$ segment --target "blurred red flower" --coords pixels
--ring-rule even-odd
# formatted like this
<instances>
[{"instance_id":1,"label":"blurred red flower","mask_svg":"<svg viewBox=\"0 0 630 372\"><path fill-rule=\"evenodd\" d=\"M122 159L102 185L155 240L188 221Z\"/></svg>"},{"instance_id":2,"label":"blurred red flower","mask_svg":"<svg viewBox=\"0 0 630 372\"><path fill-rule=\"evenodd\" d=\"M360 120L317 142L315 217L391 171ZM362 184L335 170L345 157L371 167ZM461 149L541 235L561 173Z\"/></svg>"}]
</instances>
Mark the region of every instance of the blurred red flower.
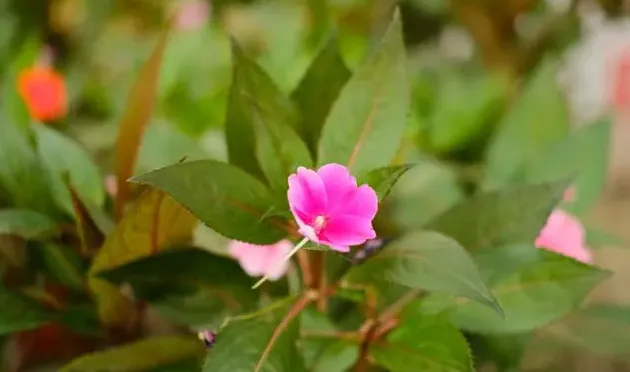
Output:
<instances>
[{"instance_id":1,"label":"blurred red flower","mask_svg":"<svg viewBox=\"0 0 630 372\"><path fill-rule=\"evenodd\" d=\"M43 122L56 120L65 116L68 108L67 99L67 94L65 81L62 75L50 67L46 66L37 66L20 71L18 78L18 90L20 95L24 101L31 116L35 119Z\"/></svg>"}]
</instances>

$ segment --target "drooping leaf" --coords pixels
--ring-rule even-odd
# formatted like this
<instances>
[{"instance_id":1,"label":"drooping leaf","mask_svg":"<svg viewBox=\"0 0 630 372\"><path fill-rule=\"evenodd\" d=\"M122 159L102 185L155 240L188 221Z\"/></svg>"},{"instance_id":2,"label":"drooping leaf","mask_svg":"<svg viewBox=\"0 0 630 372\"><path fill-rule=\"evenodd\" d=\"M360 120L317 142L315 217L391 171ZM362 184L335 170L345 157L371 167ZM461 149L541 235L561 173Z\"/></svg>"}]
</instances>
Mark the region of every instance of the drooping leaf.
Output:
<instances>
[{"instance_id":1,"label":"drooping leaf","mask_svg":"<svg viewBox=\"0 0 630 372\"><path fill-rule=\"evenodd\" d=\"M448 311L454 324L461 328L475 333L490 334L520 333L530 331L560 318L578 307L584 298L593 287L609 276L609 272L547 251L539 250L540 260L522 265L510 272L506 272L492 279L490 286L493 294L505 309L505 317L503 318L487 308L467 299L438 294L432 294L423 301L423 307L427 313ZM478 262L483 271L484 263Z\"/></svg>"},{"instance_id":2,"label":"drooping leaf","mask_svg":"<svg viewBox=\"0 0 630 372\"><path fill-rule=\"evenodd\" d=\"M133 287L136 296L151 303L167 317L189 326L200 326L207 325L225 315L239 313L250 310L256 306L258 299L258 292L251 290L252 278L246 275L236 261L216 255L201 249L191 248L178 248L135 260L129 263L98 274L116 285L128 283Z\"/></svg>"},{"instance_id":3,"label":"drooping leaf","mask_svg":"<svg viewBox=\"0 0 630 372\"><path fill-rule=\"evenodd\" d=\"M402 28L399 11L396 11L393 20L375 52L363 66L359 67L345 85L332 107L323 127L318 149L318 164L337 163L346 165L356 174L389 164L399 148L406 127L410 96L406 67L407 63L402 35Z\"/></svg>"},{"instance_id":4,"label":"drooping leaf","mask_svg":"<svg viewBox=\"0 0 630 372\"><path fill-rule=\"evenodd\" d=\"M296 113L291 101L282 94L271 79L253 60L249 59L237 45L233 43L232 52L234 70L226 128L226 133L230 162L254 174L253 164L242 164L239 159L248 155L253 150L255 155L254 164L257 161L271 188L285 192L288 186L286 179L299 165L310 166L312 162L306 145L299 137L294 128L297 120ZM254 141L248 145L248 139Z\"/></svg>"},{"instance_id":5,"label":"drooping leaf","mask_svg":"<svg viewBox=\"0 0 630 372\"><path fill-rule=\"evenodd\" d=\"M464 296L471 298L501 313L501 308L479 274L470 256L454 239L433 232L416 231L412 232L393 242L379 253L361 265L350 268L345 280L355 283L360 283L384 281L391 282L411 288L442 292Z\"/></svg>"},{"instance_id":6,"label":"drooping leaf","mask_svg":"<svg viewBox=\"0 0 630 372\"><path fill-rule=\"evenodd\" d=\"M127 181L133 174L144 131L150 120L157 94L157 88L159 81L160 68L164 51L167 45L169 33L167 29L158 41L155 48L140 72L130 91L127 103L119 124L119 130L116 145L116 173L117 179L116 212L117 218L121 218L123 213L125 204L130 195L130 187Z\"/></svg>"},{"instance_id":7,"label":"drooping leaf","mask_svg":"<svg viewBox=\"0 0 630 372\"><path fill-rule=\"evenodd\" d=\"M166 194L156 189L148 189L143 194L126 214L106 240L103 246L94 259L90 268L90 274L116 267L141 257L152 255L174 244L190 239L196 220L188 211ZM131 321L121 310L116 308L113 303L123 304L127 303L120 293L108 283L96 278L90 277L90 286L97 297L101 319L106 323L125 323Z\"/></svg>"},{"instance_id":8,"label":"drooping leaf","mask_svg":"<svg viewBox=\"0 0 630 372\"><path fill-rule=\"evenodd\" d=\"M569 183L567 179L554 182L535 185L516 186L496 191L483 192L463 201L444 213L428 224L427 228L452 237L468 250L472 252L484 247L497 246L504 243L513 242L533 242L541 229L545 224L548 216L560 200Z\"/></svg>"},{"instance_id":9,"label":"drooping leaf","mask_svg":"<svg viewBox=\"0 0 630 372\"><path fill-rule=\"evenodd\" d=\"M19 293L4 287L0 285L0 335L10 334L16 332L32 329L47 323L51 321L53 317L37 302Z\"/></svg>"},{"instance_id":10,"label":"drooping leaf","mask_svg":"<svg viewBox=\"0 0 630 372\"><path fill-rule=\"evenodd\" d=\"M525 180L531 182L542 182L555 180L561 177L575 175L576 177L572 185L575 189L576 196L575 200L565 203L564 208L573 213L584 213L600 195L607 178L611 133L611 119L604 119L597 122L587 125L569 133L564 137L554 143L544 156L537 162L525 169Z\"/></svg>"},{"instance_id":11,"label":"drooping leaf","mask_svg":"<svg viewBox=\"0 0 630 372\"><path fill-rule=\"evenodd\" d=\"M43 125L38 125L33 128L36 136L38 156L51 174L51 186L56 203L66 212L71 215L75 213L68 189L63 177L69 177L71 185L82 197L100 207L104 203L105 195L102 177L97 167L91 160L86 151L75 142L55 130Z\"/></svg>"},{"instance_id":12,"label":"drooping leaf","mask_svg":"<svg viewBox=\"0 0 630 372\"><path fill-rule=\"evenodd\" d=\"M226 237L256 244L273 244L287 235L284 222L270 214L282 210L267 188L261 183L243 171L231 165L211 160L204 160L177 164L137 176L130 181L144 184L148 184L167 193L187 208L208 226Z\"/></svg>"},{"instance_id":13,"label":"drooping leaf","mask_svg":"<svg viewBox=\"0 0 630 372\"><path fill-rule=\"evenodd\" d=\"M0 121L0 187L6 191L15 207L27 209L48 214L55 210L49 187L49 177L42 167L28 138L11 123L6 121Z\"/></svg>"},{"instance_id":14,"label":"drooping leaf","mask_svg":"<svg viewBox=\"0 0 630 372\"><path fill-rule=\"evenodd\" d=\"M505 185L514 181L519 171L533 163L545 158L545 151L554 143L565 135L568 129L569 122L567 106L556 82L557 63L548 59L541 64L525 87L521 94L502 120L496 136L489 148L487 155L487 164L485 176L482 184L485 189L494 189Z\"/></svg>"},{"instance_id":15,"label":"drooping leaf","mask_svg":"<svg viewBox=\"0 0 630 372\"><path fill-rule=\"evenodd\" d=\"M392 372L473 372L472 362L469 348L463 335L443 316L424 316L407 314L398 327L387 336L386 340L376 343L370 348L370 352L377 363Z\"/></svg>"},{"instance_id":16,"label":"drooping leaf","mask_svg":"<svg viewBox=\"0 0 630 372\"><path fill-rule=\"evenodd\" d=\"M0 234L16 235L26 239L42 239L54 236L57 232L57 228L54 221L45 215L30 210L12 209L0 210Z\"/></svg>"},{"instance_id":17,"label":"drooping leaf","mask_svg":"<svg viewBox=\"0 0 630 372\"><path fill-rule=\"evenodd\" d=\"M321 49L312 62L298 86L292 94L291 98L299 107L301 115L301 120L298 127L300 134L306 143L313 157L316 158L317 146L326 117L344 85L350 77L351 74L341 56L336 38L331 37Z\"/></svg>"},{"instance_id":18,"label":"drooping leaf","mask_svg":"<svg viewBox=\"0 0 630 372\"><path fill-rule=\"evenodd\" d=\"M78 358L61 368L59 372L90 371L135 371L146 370L168 364L184 361L203 353L203 345L194 337L170 336L166 337L158 337L141 340L133 343L85 355Z\"/></svg>"},{"instance_id":19,"label":"drooping leaf","mask_svg":"<svg viewBox=\"0 0 630 372\"><path fill-rule=\"evenodd\" d=\"M251 317L247 317L230 321L228 325L221 330L214 348L208 352L203 371L208 372L254 371L262 356L276 328L280 323L288 310L287 306L270 307L268 311L261 311ZM299 322L294 319L280 335L273 346L259 372L305 372L304 363L295 344L298 338Z\"/></svg>"},{"instance_id":20,"label":"drooping leaf","mask_svg":"<svg viewBox=\"0 0 630 372\"><path fill-rule=\"evenodd\" d=\"M378 168L370 171L358 180L358 184L367 184L374 189L378 197L379 201L382 201L389 193L400 177L414 165L408 164L397 165Z\"/></svg>"},{"instance_id":21,"label":"drooping leaf","mask_svg":"<svg viewBox=\"0 0 630 372\"><path fill-rule=\"evenodd\" d=\"M554 341L580 348L600 355L613 356L630 356L630 307L622 304L602 303L593 303L572 313L565 318L548 326L543 328L538 332L534 342Z\"/></svg>"}]
</instances>

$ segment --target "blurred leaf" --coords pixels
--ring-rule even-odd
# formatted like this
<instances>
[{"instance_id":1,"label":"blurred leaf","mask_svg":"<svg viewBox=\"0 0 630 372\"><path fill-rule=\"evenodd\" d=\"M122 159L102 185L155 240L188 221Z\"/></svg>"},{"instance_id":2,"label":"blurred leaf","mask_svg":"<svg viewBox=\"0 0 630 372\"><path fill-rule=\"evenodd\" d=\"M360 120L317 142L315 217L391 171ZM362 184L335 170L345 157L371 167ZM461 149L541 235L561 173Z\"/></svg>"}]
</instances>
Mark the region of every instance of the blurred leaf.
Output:
<instances>
[{"instance_id":1,"label":"blurred leaf","mask_svg":"<svg viewBox=\"0 0 630 372\"><path fill-rule=\"evenodd\" d=\"M170 195L191 211L208 226L226 237L256 244L268 244L275 243L287 235L284 222L268 214L280 211L278 204L264 185L243 171L228 164L210 160L181 163L160 169L136 177L130 181L159 188Z\"/></svg>"},{"instance_id":2,"label":"blurred leaf","mask_svg":"<svg viewBox=\"0 0 630 372\"><path fill-rule=\"evenodd\" d=\"M491 117L501 106L506 88L506 84L496 76L484 76L476 77L474 81L465 81L460 78L451 76L439 85L437 101L430 122L429 133L431 148L439 153L444 153L454 150L459 149L487 129L488 124L492 123Z\"/></svg>"},{"instance_id":3,"label":"blurred leaf","mask_svg":"<svg viewBox=\"0 0 630 372\"><path fill-rule=\"evenodd\" d=\"M567 133L569 123L568 112L563 96L556 83L557 63L548 59L540 65L511 108L503 118L497 133L487 153L487 167L483 186L486 190L500 187L512 182L521 170L540 160L545 161L545 152L554 143Z\"/></svg>"},{"instance_id":4,"label":"blurred leaf","mask_svg":"<svg viewBox=\"0 0 630 372\"><path fill-rule=\"evenodd\" d=\"M116 157L117 163L116 170L117 182L116 215L119 220L122 216L125 204L130 195L130 185L125 181L132 176L144 131L150 120L157 94L157 88L159 80L160 68L163 54L168 42L169 30L166 30L161 37L139 74L131 89L127 103L119 124L119 130L116 147Z\"/></svg>"},{"instance_id":5,"label":"blurred leaf","mask_svg":"<svg viewBox=\"0 0 630 372\"><path fill-rule=\"evenodd\" d=\"M48 176L44 171L27 137L21 133L12 123L5 121L0 121L0 167L0 186L9 194L12 204L18 208L24 208L47 214L54 210L50 193Z\"/></svg>"},{"instance_id":6,"label":"blurred leaf","mask_svg":"<svg viewBox=\"0 0 630 372\"><path fill-rule=\"evenodd\" d=\"M90 274L119 266L138 258L155 254L161 250L166 249L171 245L190 239L197 220L188 211L166 194L156 189L149 189L144 192L119 223L112 234L108 236L103 246L92 262ZM127 302L118 291L109 284L93 277L90 280L90 286L97 297L99 306L99 315L106 324L127 324L130 320L130 316L117 307L126 307Z\"/></svg>"},{"instance_id":7,"label":"blurred leaf","mask_svg":"<svg viewBox=\"0 0 630 372\"><path fill-rule=\"evenodd\" d=\"M346 276L347 280L356 283L363 283L384 280L412 288L449 293L468 297L486 305L501 313L502 309L481 278L470 256L455 240L437 233L417 231L408 234L386 246L381 252L371 258L361 265L352 267Z\"/></svg>"},{"instance_id":8,"label":"blurred leaf","mask_svg":"<svg viewBox=\"0 0 630 372\"><path fill-rule=\"evenodd\" d=\"M409 171L402 175L394 187L390 196L387 201L391 203L391 218L405 230L417 229L421 228L429 221L453 206L465 196L458 185L456 175L449 169L436 162L425 159L414 165Z\"/></svg>"},{"instance_id":9,"label":"blurred leaf","mask_svg":"<svg viewBox=\"0 0 630 372\"><path fill-rule=\"evenodd\" d=\"M339 340L332 342L327 342L327 346L325 348L320 354L317 359L314 366L310 370L314 372L346 372L354 365L359 355L359 345L343 340Z\"/></svg>"},{"instance_id":10,"label":"blurred leaf","mask_svg":"<svg viewBox=\"0 0 630 372\"><path fill-rule=\"evenodd\" d=\"M586 295L600 282L610 276L610 272L543 250L538 250L540 257L539 261L526 264L493 280L490 286L494 295L505 310L505 319L487 308L467 299L438 294L432 294L422 302L425 313L448 311L454 324L465 330L477 333L492 334L519 333L529 331L558 319L578 307ZM484 267L483 262L478 262L480 267Z\"/></svg>"},{"instance_id":11,"label":"blurred leaf","mask_svg":"<svg viewBox=\"0 0 630 372\"><path fill-rule=\"evenodd\" d=\"M9 63L8 71L5 75L7 78L2 89L2 98L0 102L5 120L13 123L23 134L29 133L32 122L30 115L24 102L18 91L18 81L20 72L24 69L32 67L36 61L42 49L41 37L35 33L30 33L24 37L18 51L14 57ZM7 21L3 19L2 22Z\"/></svg>"},{"instance_id":12,"label":"blurred leaf","mask_svg":"<svg viewBox=\"0 0 630 372\"><path fill-rule=\"evenodd\" d=\"M186 360L203 353L203 345L197 338L176 336L158 337L141 340L130 344L120 346L106 350L92 353L78 358L61 368L59 372L90 371L115 372L122 371L138 371Z\"/></svg>"},{"instance_id":13,"label":"blurred leaf","mask_svg":"<svg viewBox=\"0 0 630 372\"><path fill-rule=\"evenodd\" d=\"M103 179L97 167L91 160L87 152L74 141L53 129L43 125L35 125L34 130L36 137L38 154L41 160L52 175L52 183L51 187L55 198L60 207L68 213L74 215L74 210L70 194L64 180L67 174L74 189L83 197L98 206L102 206L105 198L105 193L103 185Z\"/></svg>"},{"instance_id":14,"label":"blurred leaf","mask_svg":"<svg viewBox=\"0 0 630 372\"><path fill-rule=\"evenodd\" d=\"M456 205L428 224L427 229L434 230L454 238L468 250L473 252L481 248L495 246L508 242L533 242L544 225L550 213L560 200L569 183L567 179L554 182L535 185L527 185L510 187L505 189L480 193L469 198Z\"/></svg>"},{"instance_id":15,"label":"blurred leaf","mask_svg":"<svg viewBox=\"0 0 630 372\"><path fill-rule=\"evenodd\" d=\"M20 331L32 329L52 321L52 316L37 302L21 294L4 287L0 285L0 335L9 334Z\"/></svg>"},{"instance_id":16,"label":"blurred leaf","mask_svg":"<svg viewBox=\"0 0 630 372\"><path fill-rule=\"evenodd\" d=\"M38 248L45 263L55 278L61 283L68 287L77 291L83 291L85 288L84 275L86 271L80 256L69 248L51 243L40 245Z\"/></svg>"},{"instance_id":17,"label":"blurred leaf","mask_svg":"<svg viewBox=\"0 0 630 372\"><path fill-rule=\"evenodd\" d=\"M581 348L597 354L611 356L630 356L630 306L621 304L594 303L572 313L567 317L540 330L536 342L542 342L547 339Z\"/></svg>"},{"instance_id":18,"label":"blurred leaf","mask_svg":"<svg viewBox=\"0 0 630 372\"><path fill-rule=\"evenodd\" d=\"M369 350L377 363L392 372L451 372L460 371L473 372L473 367L470 352L465 337L444 317L430 317L413 314L413 316L408 315L395 330L389 334L384 342L375 343Z\"/></svg>"},{"instance_id":19,"label":"blurred leaf","mask_svg":"<svg viewBox=\"0 0 630 372\"><path fill-rule=\"evenodd\" d=\"M585 227L586 231L586 243L589 248L616 247L621 247L626 248L628 245L626 241L622 237L616 236L607 232L597 229L589 227Z\"/></svg>"},{"instance_id":20,"label":"blurred leaf","mask_svg":"<svg viewBox=\"0 0 630 372\"><path fill-rule=\"evenodd\" d=\"M113 222L98 209L91 206L82 199L69 184L69 179L66 182L70 195L76 221L76 227L81 245L81 252L87 254L101 247L104 241L106 235L110 234L114 227Z\"/></svg>"},{"instance_id":21,"label":"blurred leaf","mask_svg":"<svg viewBox=\"0 0 630 372\"><path fill-rule=\"evenodd\" d=\"M142 139L141 147L138 156L135 172L137 174L170 165L176 163L185 157L188 160L197 160L209 157L201 149L197 141L183 133L173 126L169 124L160 122L156 122L148 126Z\"/></svg>"},{"instance_id":22,"label":"blurred leaf","mask_svg":"<svg viewBox=\"0 0 630 372\"><path fill-rule=\"evenodd\" d=\"M247 171L255 165L241 163L241 156L244 162L253 150L259 165L268 182L273 189L284 192L288 186L286 179L299 165L310 166L312 162L307 148L294 130L296 114L291 101L284 97L269 76L253 61L246 57L238 45L233 44L232 51L234 68L226 128L226 133L230 162Z\"/></svg>"},{"instance_id":23,"label":"blurred leaf","mask_svg":"<svg viewBox=\"0 0 630 372\"><path fill-rule=\"evenodd\" d=\"M190 326L205 325L210 320L215 319L226 310L232 314L250 310L257 304L258 292L251 290L252 279L244 273L236 261L216 255L201 249L193 248L181 248L138 259L108 271L99 273L99 275L117 285L128 283L133 287L136 296L150 302L165 315Z\"/></svg>"},{"instance_id":24,"label":"blurred leaf","mask_svg":"<svg viewBox=\"0 0 630 372\"><path fill-rule=\"evenodd\" d=\"M347 165L355 174L388 165L398 150L406 128L410 94L406 69L407 61L403 42L400 15L397 10L394 18L376 51L366 63L357 69L344 87L331 109L323 128L318 150L318 164L337 163Z\"/></svg>"},{"instance_id":25,"label":"blurred leaf","mask_svg":"<svg viewBox=\"0 0 630 372\"><path fill-rule=\"evenodd\" d=\"M0 210L0 235L5 234L16 235L26 239L44 239L53 236L57 233L57 228L53 220L46 216L30 210L10 209Z\"/></svg>"},{"instance_id":26,"label":"blurred leaf","mask_svg":"<svg viewBox=\"0 0 630 372\"><path fill-rule=\"evenodd\" d=\"M340 54L336 37L331 37L320 50L312 62L296 89L292 94L292 99L300 109L301 115L301 120L299 124L299 133L305 141L315 159L317 147L323 125L330 110L344 85L350 79L351 74Z\"/></svg>"},{"instance_id":27,"label":"blurred leaf","mask_svg":"<svg viewBox=\"0 0 630 372\"><path fill-rule=\"evenodd\" d=\"M515 372L520 371L520 365L527 347L530 343L531 337L531 333L524 333L522 334L513 334L496 336L478 335L467 335L477 365L485 365L489 363L493 364L498 372Z\"/></svg>"},{"instance_id":28,"label":"blurred leaf","mask_svg":"<svg viewBox=\"0 0 630 372\"><path fill-rule=\"evenodd\" d=\"M288 310L288 306L275 306L266 311L260 311L254 316L240 320L236 319L229 322L221 331L216 344L212 350L208 352L203 371L208 372L254 371L262 356L276 328L280 323ZM299 329L298 321L294 319L279 336L268 355L260 371L291 372L305 372L304 363L296 345Z\"/></svg>"},{"instance_id":29,"label":"blurred leaf","mask_svg":"<svg viewBox=\"0 0 630 372\"><path fill-rule=\"evenodd\" d=\"M570 212L578 214L585 212L600 196L607 178L611 131L611 119L606 119L581 127L574 131L570 132L563 138L556 142L539 161L525 170L525 181L538 182L548 181L571 175L577 175L573 184L575 188L576 196L574 201L566 202L564 208Z\"/></svg>"},{"instance_id":30,"label":"blurred leaf","mask_svg":"<svg viewBox=\"0 0 630 372\"><path fill-rule=\"evenodd\" d=\"M405 164L403 165L395 165L374 169L370 171L358 180L358 184L367 184L374 189L378 197L379 201L382 201L389 193L401 176L414 166L410 164Z\"/></svg>"}]
</instances>

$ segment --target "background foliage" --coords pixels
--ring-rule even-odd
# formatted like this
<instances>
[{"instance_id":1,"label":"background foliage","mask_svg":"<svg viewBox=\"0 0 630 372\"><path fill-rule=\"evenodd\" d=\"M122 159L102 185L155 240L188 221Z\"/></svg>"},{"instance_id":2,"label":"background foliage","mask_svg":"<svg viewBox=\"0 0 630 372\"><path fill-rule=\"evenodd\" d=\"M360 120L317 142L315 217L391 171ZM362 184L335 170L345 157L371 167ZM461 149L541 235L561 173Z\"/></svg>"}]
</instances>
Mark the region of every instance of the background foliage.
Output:
<instances>
[{"instance_id":1,"label":"background foliage","mask_svg":"<svg viewBox=\"0 0 630 372\"><path fill-rule=\"evenodd\" d=\"M0 0L0 338L6 370L115 371L454 371L519 371L524 353L532 349L559 350L569 347L611 358L626 358L630 352L627 333L630 311L624 304L584 302L591 290L614 273L534 246L534 241L555 207L583 217L599 196L605 183L612 123L608 115L584 127L573 127L564 95L555 83L564 50L581 39L576 1L559 13L545 1L420 0L390 1L211 1L207 20L200 27L186 28L175 15L182 1L55 0L47 2ZM251 290L254 282L224 249L229 238L264 245L298 237L286 200L287 178L299 166L314 167L333 162L346 165L361 183L372 185L381 200L375 226L379 240L353 249L349 256L309 249L294 262L285 279ZM66 116L49 124L31 118L15 86L19 72L37 63L45 45L54 51L54 67L66 77L70 110ZM593 249L624 243L604 232L586 225L588 246ZM454 28L469 42L463 47L443 47L443 35ZM216 344L207 351L195 333L207 330L218 332ZM621 1L600 1L610 18L622 16ZM578 196L572 202L561 199L570 186ZM524 32L517 24L524 16L533 24Z\"/></svg>"}]
</instances>

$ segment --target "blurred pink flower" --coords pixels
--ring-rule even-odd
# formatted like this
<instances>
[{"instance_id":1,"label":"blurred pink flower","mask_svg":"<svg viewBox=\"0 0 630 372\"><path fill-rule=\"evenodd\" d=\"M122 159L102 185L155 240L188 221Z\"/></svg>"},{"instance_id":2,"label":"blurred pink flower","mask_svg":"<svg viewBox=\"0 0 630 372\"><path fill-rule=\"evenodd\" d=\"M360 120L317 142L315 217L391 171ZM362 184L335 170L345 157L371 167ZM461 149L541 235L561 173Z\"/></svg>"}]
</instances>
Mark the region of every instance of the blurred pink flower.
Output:
<instances>
[{"instance_id":1,"label":"blurred pink flower","mask_svg":"<svg viewBox=\"0 0 630 372\"><path fill-rule=\"evenodd\" d=\"M293 244L287 240L282 240L276 243L269 245L256 245L234 240L230 242L228 249L230 254L237 259L244 271L251 276L264 276L271 280L276 280L282 277L286 272L288 268L289 262L283 258L292 250Z\"/></svg>"},{"instance_id":2,"label":"blurred pink flower","mask_svg":"<svg viewBox=\"0 0 630 372\"><path fill-rule=\"evenodd\" d=\"M579 220L570 214L560 209L555 209L549 217L546 224L540 232L535 242L535 247L549 250L585 263L592 263L592 255L585 242L585 231L583 226Z\"/></svg>"},{"instance_id":3,"label":"blurred pink flower","mask_svg":"<svg viewBox=\"0 0 630 372\"><path fill-rule=\"evenodd\" d=\"M289 187L287 194L290 208L299 226L299 232L304 236L315 243L327 245L334 250L342 252L349 252L349 246L361 244L367 240L377 237L371 223L378 211L378 200L375 191L368 185L357 186L356 179L351 175L346 167L338 164L328 164L323 166L316 171L302 167L298 168L296 174L290 175L288 179Z\"/></svg>"},{"instance_id":4,"label":"blurred pink flower","mask_svg":"<svg viewBox=\"0 0 630 372\"><path fill-rule=\"evenodd\" d=\"M105 177L105 187L106 191L111 197L115 197L117 193L117 180L115 175L109 175Z\"/></svg>"},{"instance_id":5,"label":"blurred pink flower","mask_svg":"<svg viewBox=\"0 0 630 372\"><path fill-rule=\"evenodd\" d=\"M209 17L209 5L207 1L201 0L193 0L191 1L186 1L181 7L177 15L177 27L178 29L187 31L199 29L205 25Z\"/></svg>"},{"instance_id":6,"label":"blurred pink flower","mask_svg":"<svg viewBox=\"0 0 630 372\"><path fill-rule=\"evenodd\" d=\"M568 188L567 188L564 193L563 196L563 201L569 202L573 202L575 200L576 196L576 191L574 187L572 186Z\"/></svg>"}]
</instances>

